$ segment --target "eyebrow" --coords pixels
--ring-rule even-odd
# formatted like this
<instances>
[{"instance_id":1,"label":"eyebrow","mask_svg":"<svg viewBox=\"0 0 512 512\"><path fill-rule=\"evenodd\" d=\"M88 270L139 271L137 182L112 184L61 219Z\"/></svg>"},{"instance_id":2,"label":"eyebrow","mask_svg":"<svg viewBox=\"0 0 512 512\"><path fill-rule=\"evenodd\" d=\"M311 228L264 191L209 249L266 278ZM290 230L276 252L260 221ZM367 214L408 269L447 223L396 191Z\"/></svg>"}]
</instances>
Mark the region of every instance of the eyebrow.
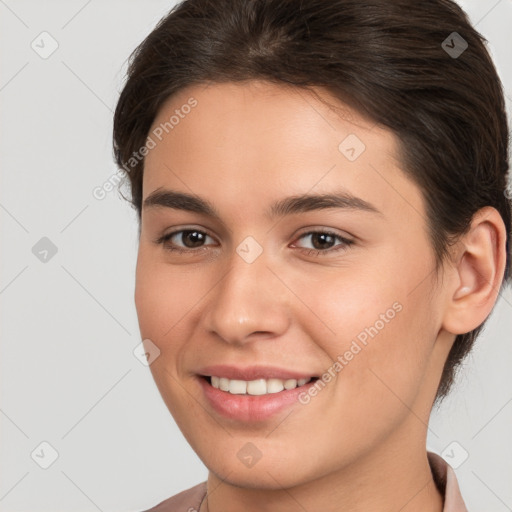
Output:
<instances>
[{"instance_id":1,"label":"eyebrow","mask_svg":"<svg viewBox=\"0 0 512 512\"><path fill-rule=\"evenodd\" d=\"M279 200L272 204L265 215L271 219L288 215L298 214L318 210L337 208L355 210L382 214L374 205L345 191L339 191L334 193L318 194L306 194L287 197ZM152 192L144 201L143 209L158 208L168 208L187 211L205 215L220 220L221 216L215 207L208 201L196 195L161 188Z\"/></svg>"}]
</instances>

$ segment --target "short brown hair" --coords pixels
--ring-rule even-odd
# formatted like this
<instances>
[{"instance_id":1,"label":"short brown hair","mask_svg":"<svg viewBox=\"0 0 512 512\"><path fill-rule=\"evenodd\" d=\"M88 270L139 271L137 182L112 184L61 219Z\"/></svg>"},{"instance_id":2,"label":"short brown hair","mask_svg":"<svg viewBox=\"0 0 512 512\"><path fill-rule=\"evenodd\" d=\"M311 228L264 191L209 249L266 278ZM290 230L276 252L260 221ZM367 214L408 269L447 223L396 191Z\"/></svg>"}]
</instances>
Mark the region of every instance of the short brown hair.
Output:
<instances>
[{"instance_id":1,"label":"short brown hair","mask_svg":"<svg viewBox=\"0 0 512 512\"><path fill-rule=\"evenodd\" d=\"M507 192L509 136L502 85L485 45L486 41L471 25L465 12L451 0L238 0L186 0L175 6L131 55L126 84L121 93L114 117L114 152L117 165L126 173L131 189L131 203L141 217L143 158L132 158L144 146L152 123L165 100L189 85L210 82L236 82L257 79L304 88L321 86L369 118L389 128L398 138L404 172L419 186L425 198L430 235L438 265L448 253L449 245L469 228L473 216L481 207L492 206L502 215L507 231L507 263L502 285L511 277L510 261L511 205ZM441 399L449 392L456 371L482 329L483 324L471 332L457 336L446 362L436 398Z\"/></svg>"}]
</instances>

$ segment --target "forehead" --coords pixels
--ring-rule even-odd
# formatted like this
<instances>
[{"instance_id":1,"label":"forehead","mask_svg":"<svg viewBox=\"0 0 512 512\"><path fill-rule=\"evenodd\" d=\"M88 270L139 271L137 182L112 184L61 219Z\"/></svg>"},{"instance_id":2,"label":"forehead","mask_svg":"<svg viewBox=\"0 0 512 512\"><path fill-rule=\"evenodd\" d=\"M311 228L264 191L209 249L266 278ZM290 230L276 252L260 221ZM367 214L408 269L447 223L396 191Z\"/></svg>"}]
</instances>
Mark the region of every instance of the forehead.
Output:
<instances>
[{"instance_id":1,"label":"forehead","mask_svg":"<svg viewBox=\"0 0 512 512\"><path fill-rule=\"evenodd\" d=\"M149 133L155 145L145 158L144 197L159 187L167 186L203 195L211 195L231 201L242 196L277 199L284 194L300 194L310 191L323 192L344 187L351 193L365 198L382 208L404 206L404 195L421 209L421 197L417 188L400 169L397 138L392 132L365 118L321 88L310 90L260 81L196 84L183 89L164 103L154 121Z\"/></svg>"},{"instance_id":2,"label":"forehead","mask_svg":"<svg viewBox=\"0 0 512 512\"><path fill-rule=\"evenodd\" d=\"M232 141L247 139L244 135L258 135L258 139L270 143L274 140L274 136L279 133L278 143L287 142L285 149L299 145L317 147L319 138L311 136L317 134L336 143L340 137L353 132L365 137L368 143L395 154L396 139L391 132L379 126L372 120L365 117L321 87L301 88L285 84L276 84L261 80L238 82L194 84L180 91L165 101L154 119L150 132L160 131L159 139L172 134L176 141L190 134L187 128L192 123L195 136L218 142L229 135Z\"/></svg>"}]
</instances>

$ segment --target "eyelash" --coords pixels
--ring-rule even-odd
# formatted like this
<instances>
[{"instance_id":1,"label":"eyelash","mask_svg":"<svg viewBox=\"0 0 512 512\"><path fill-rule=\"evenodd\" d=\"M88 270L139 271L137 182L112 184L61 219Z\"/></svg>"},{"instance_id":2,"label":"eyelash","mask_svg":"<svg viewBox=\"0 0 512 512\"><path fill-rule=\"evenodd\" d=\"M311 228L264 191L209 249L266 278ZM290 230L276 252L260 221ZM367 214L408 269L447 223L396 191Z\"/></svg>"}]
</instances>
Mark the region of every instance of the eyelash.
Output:
<instances>
[{"instance_id":1,"label":"eyelash","mask_svg":"<svg viewBox=\"0 0 512 512\"><path fill-rule=\"evenodd\" d=\"M301 234L298 239L315 234L321 234L331 236L342 242L339 246L323 250L298 248L307 255L316 257L331 254L341 250L345 250L355 242L332 232L319 230L317 231L311 231ZM179 254L186 253L197 253L207 249L203 246L195 249L191 248L174 247L167 243L173 236L180 233L195 232L212 237L206 232L194 229L180 229L164 235L155 241L155 243L163 245L165 250Z\"/></svg>"}]
</instances>

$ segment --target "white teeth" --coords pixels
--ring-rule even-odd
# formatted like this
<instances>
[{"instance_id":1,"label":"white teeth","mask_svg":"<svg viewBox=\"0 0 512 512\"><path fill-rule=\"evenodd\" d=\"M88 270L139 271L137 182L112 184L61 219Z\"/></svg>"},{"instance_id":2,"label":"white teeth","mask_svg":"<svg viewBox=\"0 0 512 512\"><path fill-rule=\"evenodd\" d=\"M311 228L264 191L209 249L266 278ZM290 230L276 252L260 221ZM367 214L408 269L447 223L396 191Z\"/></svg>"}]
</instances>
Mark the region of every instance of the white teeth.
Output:
<instances>
[{"instance_id":1,"label":"white teeth","mask_svg":"<svg viewBox=\"0 0 512 512\"><path fill-rule=\"evenodd\" d=\"M246 394L247 390L248 384L246 381L240 380L231 380L229 383L229 392L233 394Z\"/></svg>"},{"instance_id":2,"label":"white teeth","mask_svg":"<svg viewBox=\"0 0 512 512\"><path fill-rule=\"evenodd\" d=\"M229 391L230 385L230 380L226 378L220 378L219 381L219 389L221 389L223 391Z\"/></svg>"},{"instance_id":3,"label":"white teeth","mask_svg":"<svg viewBox=\"0 0 512 512\"><path fill-rule=\"evenodd\" d=\"M276 393L281 391L284 389L284 385L282 380L278 379L268 379L266 384L267 386L267 393Z\"/></svg>"},{"instance_id":4,"label":"white teeth","mask_svg":"<svg viewBox=\"0 0 512 512\"><path fill-rule=\"evenodd\" d=\"M265 379L259 379L257 380L248 381L247 384L247 394L252 395L262 395L267 393L267 387ZM231 386L230 388L230 393L231 391Z\"/></svg>"},{"instance_id":5,"label":"white teeth","mask_svg":"<svg viewBox=\"0 0 512 512\"><path fill-rule=\"evenodd\" d=\"M289 379L285 381L284 382L284 387L286 390L293 389L296 387L297 387L297 380L295 379Z\"/></svg>"},{"instance_id":6,"label":"white teeth","mask_svg":"<svg viewBox=\"0 0 512 512\"><path fill-rule=\"evenodd\" d=\"M234 394L262 395L267 394L277 393L285 390L289 390L305 384L311 380L311 378L291 379L284 380L275 378L265 379L259 379L248 381L234 379L232 380L227 378L215 376L211 376L211 385L215 388Z\"/></svg>"}]
</instances>

